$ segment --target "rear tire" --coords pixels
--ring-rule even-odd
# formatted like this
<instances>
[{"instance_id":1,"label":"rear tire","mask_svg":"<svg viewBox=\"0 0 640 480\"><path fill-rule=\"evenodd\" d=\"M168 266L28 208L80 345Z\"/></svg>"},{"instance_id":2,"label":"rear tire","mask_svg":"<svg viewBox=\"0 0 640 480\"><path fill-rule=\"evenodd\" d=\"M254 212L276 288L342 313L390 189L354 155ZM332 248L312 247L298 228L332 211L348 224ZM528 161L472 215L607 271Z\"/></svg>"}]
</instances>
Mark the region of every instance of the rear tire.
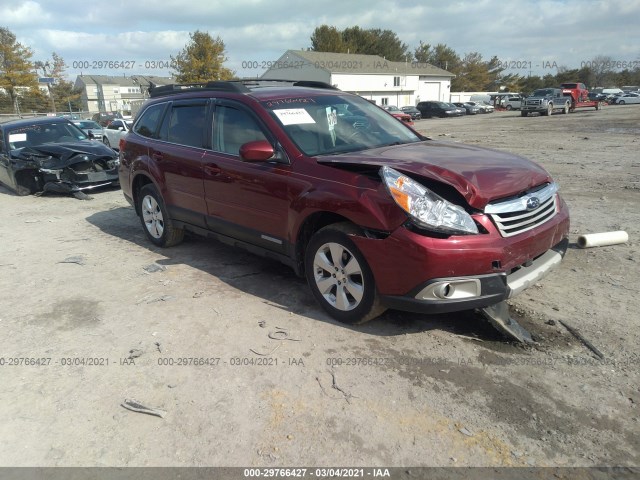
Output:
<instances>
[{"instance_id":1,"label":"rear tire","mask_svg":"<svg viewBox=\"0 0 640 480\"><path fill-rule=\"evenodd\" d=\"M138 198L138 210L143 228L148 239L157 246L164 247L170 247L178 244L182 242L184 235L184 230L180 228L174 227L173 223L168 214L161 196L156 188L153 184L147 184L141 188Z\"/></svg>"},{"instance_id":2,"label":"rear tire","mask_svg":"<svg viewBox=\"0 0 640 480\"><path fill-rule=\"evenodd\" d=\"M305 253L305 274L313 295L324 310L335 319L345 324L362 324L377 317L387 309L380 304L373 275L364 257L350 238L348 234L359 234L359 229L354 225L346 222L327 226L316 232L307 245Z\"/></svg>"}]
</instances>

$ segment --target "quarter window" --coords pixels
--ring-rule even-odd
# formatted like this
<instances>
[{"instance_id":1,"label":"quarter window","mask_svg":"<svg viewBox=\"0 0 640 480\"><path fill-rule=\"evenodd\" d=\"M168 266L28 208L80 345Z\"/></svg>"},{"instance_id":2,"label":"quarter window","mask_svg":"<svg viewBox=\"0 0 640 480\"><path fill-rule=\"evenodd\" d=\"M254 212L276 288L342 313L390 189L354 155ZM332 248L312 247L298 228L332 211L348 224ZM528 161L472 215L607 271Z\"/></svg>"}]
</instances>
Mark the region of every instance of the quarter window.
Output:
<instances>
[{"instance_id":1,"label":"quarter window","mask_svg":"<svg viewBox=\"0 0 640 480\"><path fill-rule=\"evenodd\" d=\"M134 130L139 135L151 138L157 138L158 123L160 122L161 115L166 105L167 104L161 103L152 106L146 109L137 123Z\"/></svg>"}]
</instances>

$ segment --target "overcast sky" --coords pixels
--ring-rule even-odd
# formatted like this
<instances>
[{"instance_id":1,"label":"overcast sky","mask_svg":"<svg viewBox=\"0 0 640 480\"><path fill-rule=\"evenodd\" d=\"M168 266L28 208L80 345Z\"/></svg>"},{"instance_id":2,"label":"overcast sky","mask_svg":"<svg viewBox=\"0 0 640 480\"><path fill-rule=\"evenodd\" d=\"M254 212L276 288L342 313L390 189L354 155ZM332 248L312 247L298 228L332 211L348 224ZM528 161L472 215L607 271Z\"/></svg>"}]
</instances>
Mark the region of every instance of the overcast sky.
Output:
<instances>
[{"instance_id":1,"label":"overcast sky","mask_svg":"<svg viewBox=\"0 0 640 480\"><path fill-rule=\"evenodd\" d=\"M511 64L507 71L524 75L556 73L556 66L578 68L598 55L610 56L617 61L640 65L640 0L437 0L312 0L217 0L211 1L149 0L90 2L74 0L0 1L0 25L9 28L23 44L31 47L35 53L33 60L46 60L54 50L63 57L68 67L67 74L72 81L81 70L86 74L150 74L168 76L170 70L161 65L185 47L191 31L200 30L222 38L226 46L228 59L226 65L240 76L259 76L265 71L263 62L277 59L286 49L310 48L310 37L315 27L326 23L342 29L351 26L393 30L412 50L422 41L430 44L445 43L460 55L477 50L487 59L494 55ZM129 62L134 68L110 70L99 61Z\"/></svg>"}]
</instances>

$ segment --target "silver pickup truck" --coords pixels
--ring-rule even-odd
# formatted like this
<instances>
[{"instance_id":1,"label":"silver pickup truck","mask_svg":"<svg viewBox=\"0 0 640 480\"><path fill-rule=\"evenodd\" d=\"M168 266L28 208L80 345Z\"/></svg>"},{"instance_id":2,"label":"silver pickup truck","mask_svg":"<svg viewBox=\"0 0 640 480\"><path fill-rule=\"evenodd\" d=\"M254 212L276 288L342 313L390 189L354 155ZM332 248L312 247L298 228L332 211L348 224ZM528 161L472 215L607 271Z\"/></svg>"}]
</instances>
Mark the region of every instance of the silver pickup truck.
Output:
<instances>
[{"instance_id":1,"label":"silver pickup truck","mask_svg":"<svg viewBox=\"0 0 640 480\"><path fill-rule=\"evenodd\" d=\"M549 116L555 111L561 111L565 114L568 114L571 106L571 97L564 96L561 89L555 88L544 88L536 90L528 97L523 102L521 108L521 116L526 117L530 113L537 112L542 115Z\"/></svg>"},{"instance_id":2,"label":"silver pickup truck","mask_svg":"<svg viewBox=\"0 0 640 480\"><path fill-rule=\"evenodd\" d=\"M103 143L107 146L115 150L119 150L120 139L124 137L130 130L133 124L132 120L114 119L103 131Z\"/></svg>"}]
</instances>

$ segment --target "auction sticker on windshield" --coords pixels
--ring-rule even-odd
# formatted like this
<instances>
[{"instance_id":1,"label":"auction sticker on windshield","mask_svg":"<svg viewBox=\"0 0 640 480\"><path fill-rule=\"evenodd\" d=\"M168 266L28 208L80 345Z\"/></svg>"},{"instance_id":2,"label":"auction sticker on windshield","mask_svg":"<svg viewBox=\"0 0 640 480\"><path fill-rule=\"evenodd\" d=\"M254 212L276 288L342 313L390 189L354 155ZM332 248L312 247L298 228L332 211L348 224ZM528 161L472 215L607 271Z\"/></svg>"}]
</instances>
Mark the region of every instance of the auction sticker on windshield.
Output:
<instances>
[{"instance_id":1,"label":"auction sticker on windshield","mask_svg":"<svg viewBox=\"0 0 640 480\"><path fill-rule=\"evenodd\" d=\"M274 110L274 112L277 116L283 125L312 124L316 123L313 119L305 109L300 108L298 109L282 109Z\"/></svg>"}]
</instances>

